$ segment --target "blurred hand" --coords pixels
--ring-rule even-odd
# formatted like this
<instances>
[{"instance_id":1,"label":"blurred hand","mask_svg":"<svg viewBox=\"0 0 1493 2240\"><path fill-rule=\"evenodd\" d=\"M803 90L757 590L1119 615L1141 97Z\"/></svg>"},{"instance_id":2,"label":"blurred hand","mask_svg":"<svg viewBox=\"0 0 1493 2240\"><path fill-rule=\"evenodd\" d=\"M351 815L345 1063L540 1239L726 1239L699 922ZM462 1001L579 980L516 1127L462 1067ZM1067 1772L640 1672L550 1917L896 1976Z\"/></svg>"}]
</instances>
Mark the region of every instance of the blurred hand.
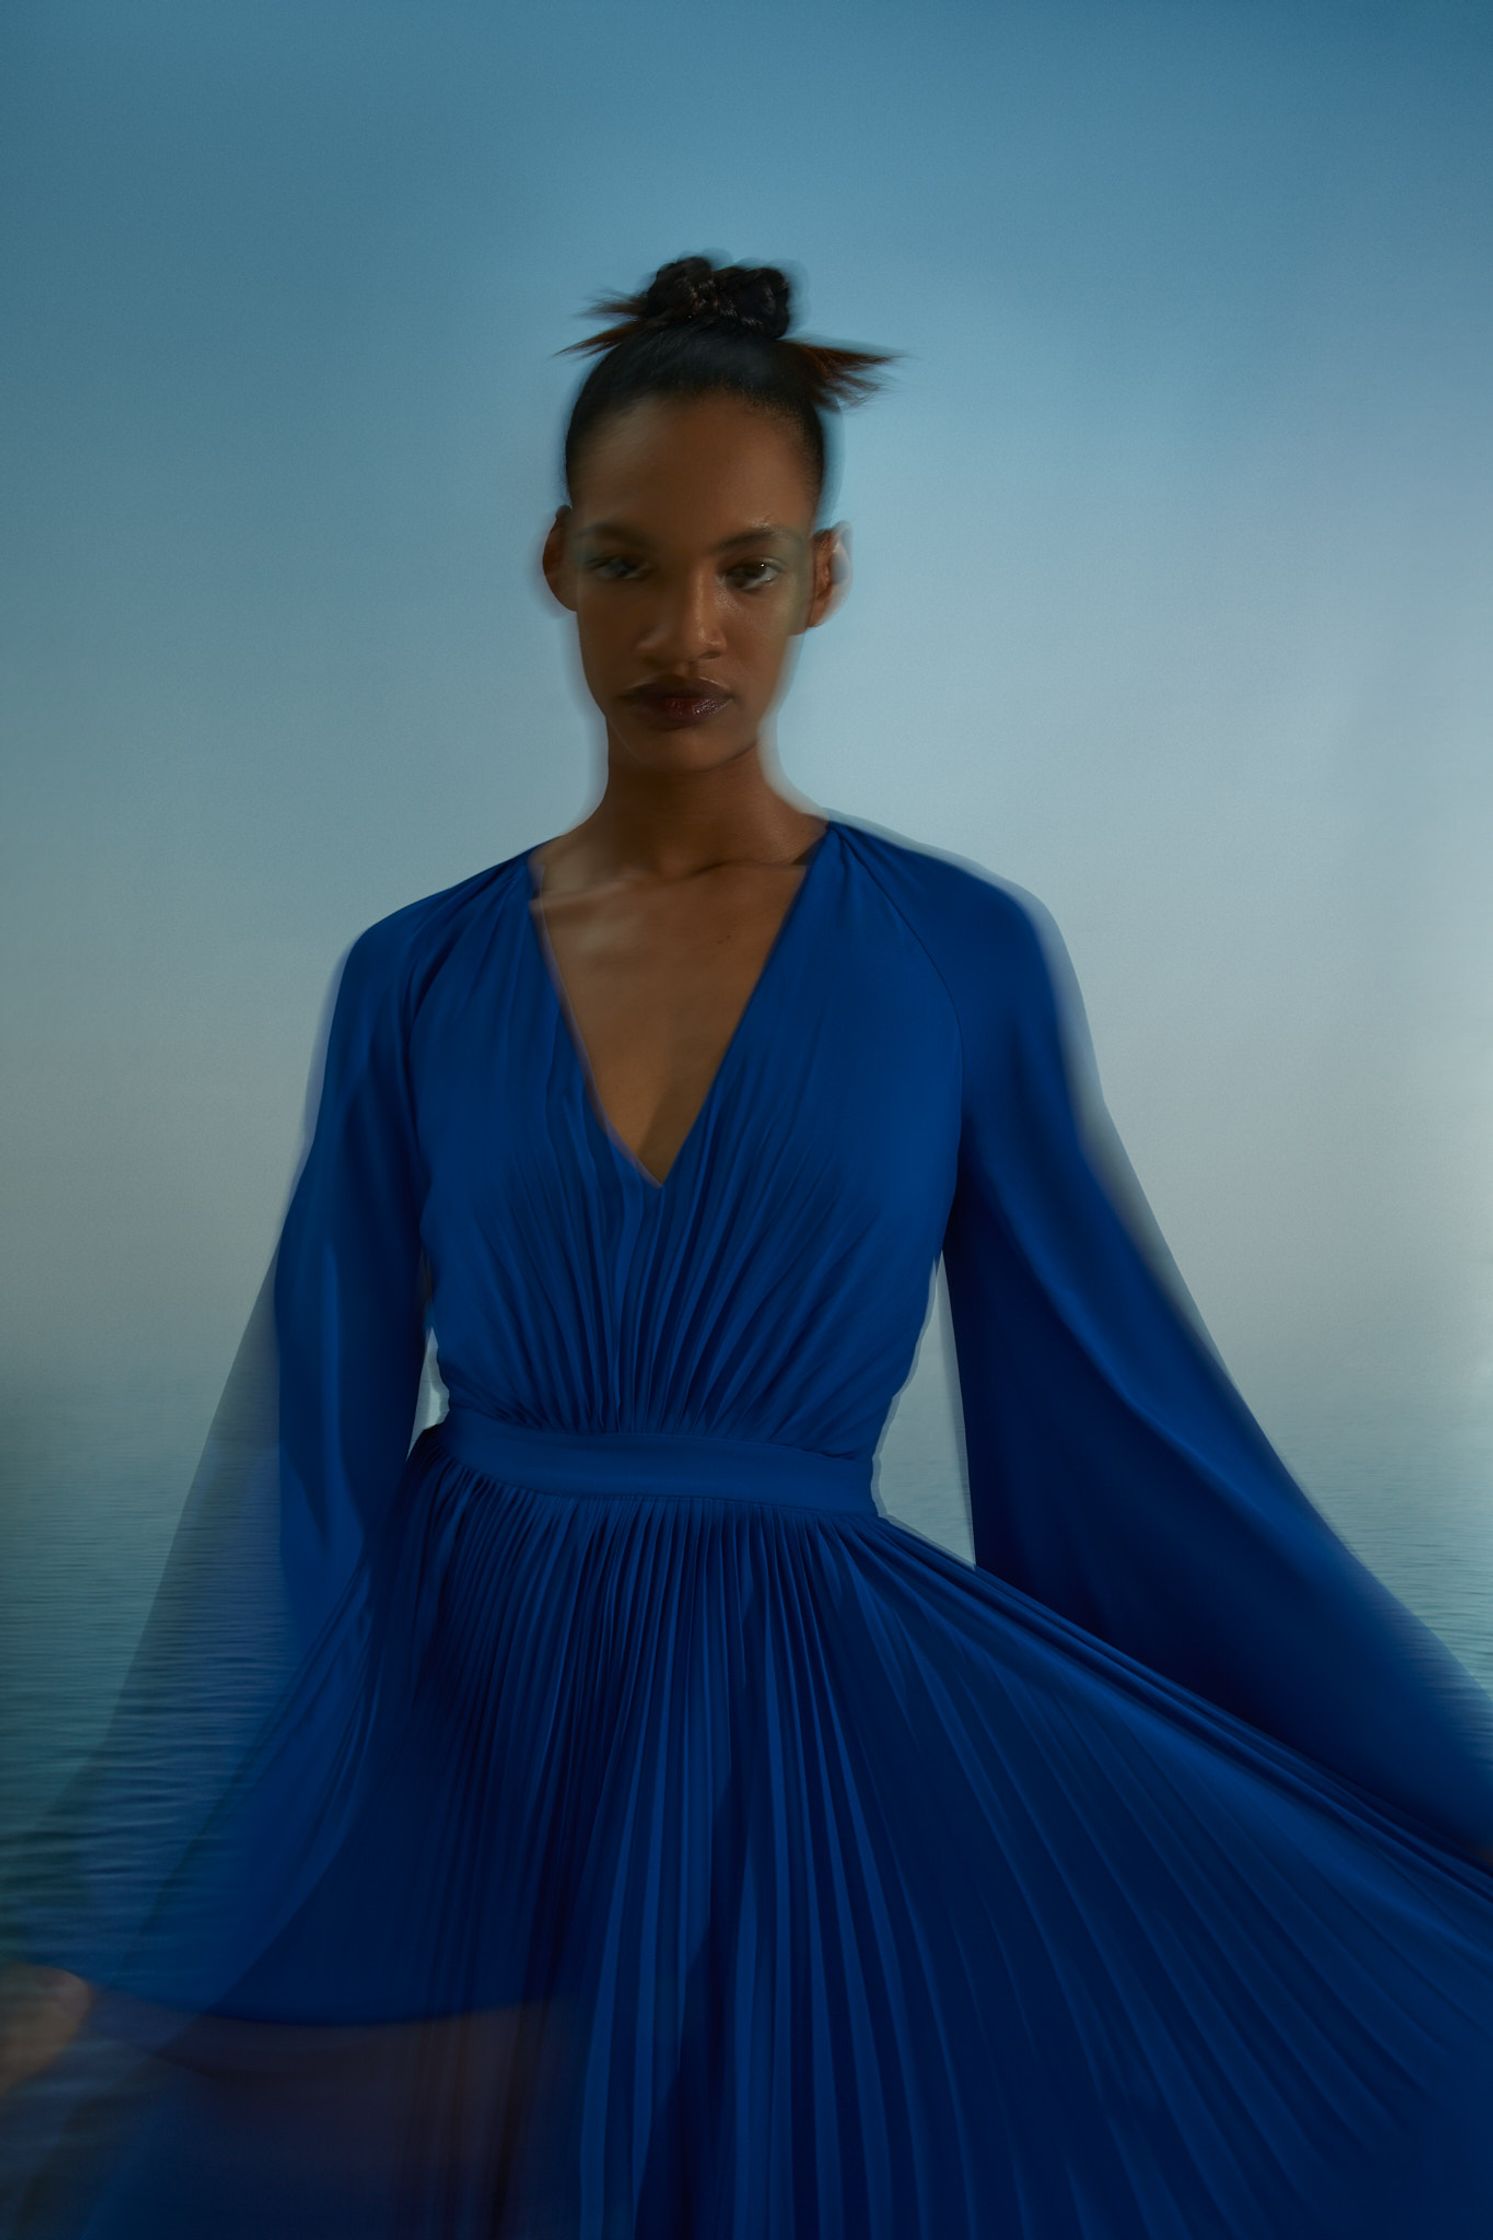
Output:
<instances>
[{"instance_id":1,"label":"blurred hand","mask_svg":"<svg viewBox=\"0 0 1493 2240\"><path fill-rule=\"evenodd\" d=\"M0 2096L52 2064L81 2029L95 1998L93 1987L83 1978L62 1969L19 1963L0 1970Z\"/></svg>"}]
</instances>

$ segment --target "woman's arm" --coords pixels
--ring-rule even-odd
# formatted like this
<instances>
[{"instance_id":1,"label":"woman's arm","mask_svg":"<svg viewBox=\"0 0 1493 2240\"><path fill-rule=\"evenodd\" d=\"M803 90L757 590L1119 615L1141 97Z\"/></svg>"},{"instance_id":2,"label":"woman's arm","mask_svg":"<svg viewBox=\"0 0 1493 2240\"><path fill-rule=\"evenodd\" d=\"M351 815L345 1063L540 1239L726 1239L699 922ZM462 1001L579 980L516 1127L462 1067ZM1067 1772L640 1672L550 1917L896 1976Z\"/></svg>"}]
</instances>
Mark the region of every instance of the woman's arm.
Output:
<instances>
[{"instance_id":1,"label":"woman's arm","mask_svg":"<svg viewBox=\"0 0 1493 2240\"><path fill-rule=\"evenodd\" d=\"M1055 967L1072 983L1063 946L1012 893L990 882L979 943L957 975L966 1071L961 1163L944 1250L961 1384L976 1561L1114 1645L1493 1863L1493 1704L1444 1644L1363 1565L1294 1481L1229 1378L1155 1231L1104 1110L1075 1004L1060 1007Z\"/></svg>"}]
</instances>

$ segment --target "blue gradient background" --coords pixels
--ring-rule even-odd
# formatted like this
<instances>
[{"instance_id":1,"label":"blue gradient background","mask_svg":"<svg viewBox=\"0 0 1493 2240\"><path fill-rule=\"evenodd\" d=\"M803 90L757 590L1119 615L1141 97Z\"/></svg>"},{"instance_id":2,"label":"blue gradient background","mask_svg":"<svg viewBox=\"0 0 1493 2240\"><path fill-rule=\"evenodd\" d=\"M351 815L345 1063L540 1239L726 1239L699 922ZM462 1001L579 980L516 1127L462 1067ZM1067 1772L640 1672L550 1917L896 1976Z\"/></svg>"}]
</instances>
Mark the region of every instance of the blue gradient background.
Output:
<instances>
[{"instance_id":1,"label":"blue gradient background","mask_svg":"<svg viewBox=\"0 0 1493 2240\"><path fill-rule=\"evenodd\" d=\"M3 42L5 932L4 1606L10 1748L56 1770L133 1635L284 1207L321 1001L337 955L369 920L576 822L599 784L600 732L537 556L559 490L559 444L588 303L686 252L786 264L803 285L799 332L907 352L880 398L848 415L831 517L850 521L855 577L845 608L805 641L777 726L782 784L806 801L959 853L1039 894L1067 935L1112 1116L1188 1284L1243 1391L1315 1498L1493 1683L1493 948L1487 872L1493 853L1492 17L1486 7L1289 4L668 7L139 3L10 7ZM941 1303L882 1456L886 1505L967 1552Z\"/></svg>"}]
</instances>

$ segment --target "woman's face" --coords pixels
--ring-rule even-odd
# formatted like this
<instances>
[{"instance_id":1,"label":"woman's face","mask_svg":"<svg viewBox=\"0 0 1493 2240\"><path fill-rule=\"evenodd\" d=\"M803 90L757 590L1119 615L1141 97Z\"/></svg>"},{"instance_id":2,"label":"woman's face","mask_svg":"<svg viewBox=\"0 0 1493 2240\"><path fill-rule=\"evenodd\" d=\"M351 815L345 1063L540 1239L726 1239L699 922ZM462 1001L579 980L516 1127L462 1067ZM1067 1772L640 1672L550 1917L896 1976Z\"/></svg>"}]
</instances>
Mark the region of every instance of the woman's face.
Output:
<instances>
[{"instance_id":1,"label":"woman's face","mask_svg":"<svg viewBox=\"0 0 1493 2240\"><path fill-rule=\"evenodd\" d=\"M815 533L808 469L789 423L726 396L686 400L648 399L601 423L582 458L573 508L561 507L545 541L542 566L551 591L576 617L580 657L588 689L607 720L609 751L650 770L699 769L723 763L755 745L762 719L777 696L791 641L826 617L849 579L844 524ZM659 723L631 696L641 686L680 679L716 688L729 697L705 720L670 728Z\"/></svg>"}]
</instances>

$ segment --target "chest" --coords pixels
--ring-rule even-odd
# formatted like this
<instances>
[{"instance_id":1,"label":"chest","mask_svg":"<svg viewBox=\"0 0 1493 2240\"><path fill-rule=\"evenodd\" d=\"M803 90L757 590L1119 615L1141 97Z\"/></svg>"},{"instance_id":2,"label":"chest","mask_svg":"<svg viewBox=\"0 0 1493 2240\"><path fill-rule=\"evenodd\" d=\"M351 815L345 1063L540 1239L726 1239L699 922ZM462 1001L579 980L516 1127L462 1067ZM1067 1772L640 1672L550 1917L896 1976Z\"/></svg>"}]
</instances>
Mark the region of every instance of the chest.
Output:
<instances>
[{"instance_id":1,"label":"chest","mask_svg":"<svg viewBox=\"0 0 1493 2240\"><path fill-rule=\"evenodd\" d=\"M528 900L535 937L597 1113L643 1169L660 1181L667 1175L707 1100L795 903L807 867L799 865L730 865L666 886L598 893L533 895Z\"/></svg>"}]
</instances>

